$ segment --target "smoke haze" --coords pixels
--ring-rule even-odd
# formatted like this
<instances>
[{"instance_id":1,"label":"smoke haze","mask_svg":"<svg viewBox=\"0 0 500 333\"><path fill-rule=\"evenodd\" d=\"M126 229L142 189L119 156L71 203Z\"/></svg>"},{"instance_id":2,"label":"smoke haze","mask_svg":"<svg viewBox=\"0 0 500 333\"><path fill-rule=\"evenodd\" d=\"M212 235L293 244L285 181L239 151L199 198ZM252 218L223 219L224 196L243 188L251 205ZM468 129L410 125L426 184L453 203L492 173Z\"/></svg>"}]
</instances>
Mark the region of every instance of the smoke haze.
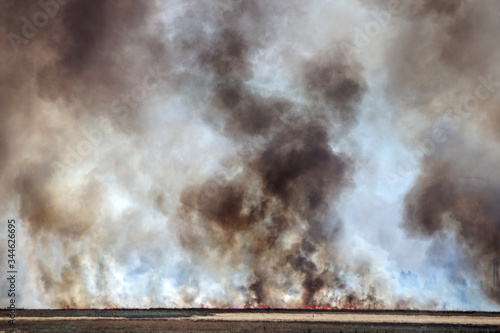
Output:
<instances>
[{"instance_id":1,"label":"smoke haze","mask_svg":"<svg viewBox=\"0 0 500 333\"><path fill-rule=\"evenodd\" d=\"M19 305L26 308L97 307L298 307L315 306L396 309L500 310L500 284L494 280L495 256L500 250L500 175L499 58L500 4L493 1L272 1L244 0L94 1L72 0L12 1L0 1L1 60L0 121L0 214L4 220L15 218L18 226ZM7 302L8 281L2 282L2 299ZM6 259L0 265L7 272Z\"/></svg>"}]
</instances>

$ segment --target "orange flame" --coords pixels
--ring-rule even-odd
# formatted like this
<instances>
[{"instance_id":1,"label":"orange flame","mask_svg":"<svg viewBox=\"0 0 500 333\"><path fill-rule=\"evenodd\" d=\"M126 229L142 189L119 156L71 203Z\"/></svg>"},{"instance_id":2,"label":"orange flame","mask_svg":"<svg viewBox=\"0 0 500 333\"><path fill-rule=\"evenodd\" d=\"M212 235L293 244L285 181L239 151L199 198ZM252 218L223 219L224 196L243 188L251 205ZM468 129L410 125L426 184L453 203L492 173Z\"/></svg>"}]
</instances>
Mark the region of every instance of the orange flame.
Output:
<instances>
[{"instance_id":1,"label":"orange flame","mask_svg":"<svg viewBox=\"0 0 500 333\"><path fill-rule=\"evenodd\" d=\"M352 306L348 306L340 308L338 306L324 305L316 305L314 306L308 305L301 307L290 308L284 307L275 307L264 305L251 305L247 304L243 306L238 307L224 306L215 306L211 307L208 305L202 305L198 308L203 309L229 309L227 310L234 309L277 309L288 310L286 309L294 310L292 309L299 310L312 310L321 311L344 310L356 310L356 308ZM115 306L111 306L104 309L110 310L119 309L119 307ZM69 305L63 307L64 310L68 310L75 309ZM171 309L176 309L175 307Z\"/></svg>"}]
</instances>

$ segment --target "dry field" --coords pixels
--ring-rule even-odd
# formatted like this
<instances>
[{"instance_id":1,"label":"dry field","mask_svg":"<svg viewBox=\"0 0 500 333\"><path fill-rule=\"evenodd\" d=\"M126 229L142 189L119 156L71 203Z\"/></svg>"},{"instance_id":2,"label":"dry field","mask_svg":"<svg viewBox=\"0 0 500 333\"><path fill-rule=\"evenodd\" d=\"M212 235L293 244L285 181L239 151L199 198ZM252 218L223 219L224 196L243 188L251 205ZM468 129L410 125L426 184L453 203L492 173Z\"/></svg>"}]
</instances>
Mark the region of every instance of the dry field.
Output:
<instances>
[{"instance_id":1,"label":"dry field","mask_svg":"<svg viewBox=\"0 0 500 333\"><path fill-rule=\"evenodd\" d=\"M336 311L266 310L215 310L199 309L177 310L162 309L140 310L17 310L16 325L9 325L5 319L0 325L0 332L94 332L98 331L115 332L344 332L464 332L500 332L500 313L484 313L389 311ZM4 310L4 318L8 314Z\"/></svg>"}]
</instances>

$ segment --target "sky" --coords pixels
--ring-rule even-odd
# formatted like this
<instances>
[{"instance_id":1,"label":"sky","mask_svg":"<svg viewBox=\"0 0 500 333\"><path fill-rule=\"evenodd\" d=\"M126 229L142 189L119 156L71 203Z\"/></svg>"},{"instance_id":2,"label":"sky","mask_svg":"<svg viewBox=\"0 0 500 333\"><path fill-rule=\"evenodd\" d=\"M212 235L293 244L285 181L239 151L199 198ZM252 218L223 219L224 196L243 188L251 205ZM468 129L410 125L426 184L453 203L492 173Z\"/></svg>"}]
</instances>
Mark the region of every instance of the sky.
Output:
<instances>
[{"instance_id":1,"label":"sky","mask_svg":"<svg viewBox=\"0 0 500 333\"><path fill-rule=\"evenodd\" d=\"M500 4L494 1L271 1L243 0L93 1L73 0L5 1L0 2L0 33L4 36L0 50L0 215L5 222L0 238L7 252L8 221L15 220L16 304L23 308L194 307L327 307L371 309L500 310L500 283L494 273L500 249L499 95L500 82L498 34L500 30ZM10 281L1 282L1 303L9 304ZM6 251L0 269L9 271Z\"/></svg>"}]
</instances>

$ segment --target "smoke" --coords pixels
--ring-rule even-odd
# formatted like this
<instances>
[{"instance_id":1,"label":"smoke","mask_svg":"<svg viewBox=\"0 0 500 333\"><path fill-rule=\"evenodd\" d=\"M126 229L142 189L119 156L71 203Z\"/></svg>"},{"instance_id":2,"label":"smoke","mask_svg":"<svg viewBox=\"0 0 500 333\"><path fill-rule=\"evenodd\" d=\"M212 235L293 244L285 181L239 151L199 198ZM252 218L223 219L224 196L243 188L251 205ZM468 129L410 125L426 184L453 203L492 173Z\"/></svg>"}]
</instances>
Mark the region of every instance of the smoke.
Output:
<instances>
[{"instance_id":1,"label":"smoke","mask_svg":"<svg viewBox=\"0 0 500 333\"><path fill-rule=\"evenodd\" d=\"M479 5L465 1L374 2L222 1L48 1L1 3L0 32L5 36L1 51L0 174L1 217L19 220L20 303L25 307L167 307L228 306L408 308L498 309L500 299L491 274L499 234L497 163L498 50L494 38L500 24L496 2Z\"/></svg>"},{"instance_id":2,"label":"smoke","mask_svg":"<svg viewBox=\"0 0 500 333\"><path fill-rule=\"evenodd\" d=\"M411 29L401 36L401 40L412 40L411 45L405 44L404 55L397 52L391 52L391 61L408 64L396 70L390 81L396 99L410 97L404 103L412 107L430 123L427 130L417 130L414 143L423 153L417 179L405 198L405 217L403 225L410 234L434 238L441 237L444 233L452 234L463 253L464 263L451 266L448 273L451 282L457 279L466 282L468 275L483 281L486 294L498 303L499 299L498 286L494 285L492 270L495 253L499 251L497 240L500 235L500 217L498 213L498 174L494 167L498 160L496 141L492 134L498 132L495 113L498 106L498 63L499 49L490 42L500 23L493 13L498 12L497 4L491 3L478 7L469 2L443 2L422 2L421 6L410 6L407 11ZM441 257L441 249L432 247L427 250L430 256ZM425 37L422 32L429 26L439 27L439 33L435 30ZM403 83L409 74L412 78L409 85ZM409 91L415 89L423 93L415 95Z\"/></svg>"}]
</instances>

